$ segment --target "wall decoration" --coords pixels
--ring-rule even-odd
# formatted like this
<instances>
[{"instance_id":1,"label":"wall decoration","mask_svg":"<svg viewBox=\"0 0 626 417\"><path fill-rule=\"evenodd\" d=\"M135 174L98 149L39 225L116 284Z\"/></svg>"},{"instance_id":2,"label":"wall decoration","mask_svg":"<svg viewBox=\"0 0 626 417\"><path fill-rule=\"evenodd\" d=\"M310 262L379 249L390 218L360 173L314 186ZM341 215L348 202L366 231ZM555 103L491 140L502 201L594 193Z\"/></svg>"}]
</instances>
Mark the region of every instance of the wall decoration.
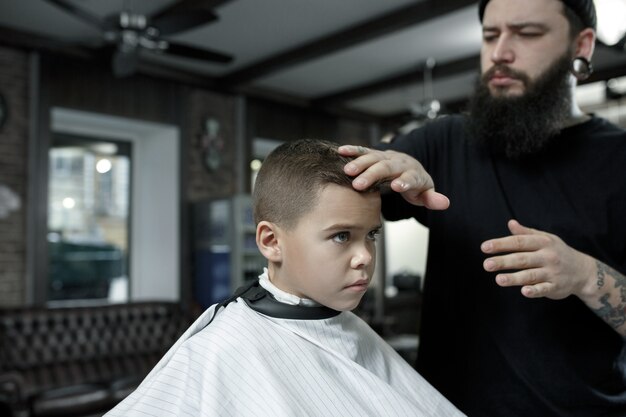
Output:
<instances>
[{"instance_id":1,"label":"wall decoration","mask_svg":"<svg viewBox=\"0 0 626 417\"><path fill-rule=\"evenodd\" d=\"M202 154L202 162L206 169L212 172L216 170L221 166L222 160L222 152L224 148L224 141L220 133L220 122L216 119L211 117L207 117L204 122L203 128L201 133L199 136L199 144Z\"/></svg>"},{"instance_id":2,"label":"wall decoration","mask_svg":"<svg viewBox=\"0 0 626 417\"><path fill-rule=\"evenodd\" d=\"M7 186L3 184L0 184L0 219L7 218L11 211L19 210L21 206L21 202L19 196L12 190Z\"/></svg>"}]
</instances>

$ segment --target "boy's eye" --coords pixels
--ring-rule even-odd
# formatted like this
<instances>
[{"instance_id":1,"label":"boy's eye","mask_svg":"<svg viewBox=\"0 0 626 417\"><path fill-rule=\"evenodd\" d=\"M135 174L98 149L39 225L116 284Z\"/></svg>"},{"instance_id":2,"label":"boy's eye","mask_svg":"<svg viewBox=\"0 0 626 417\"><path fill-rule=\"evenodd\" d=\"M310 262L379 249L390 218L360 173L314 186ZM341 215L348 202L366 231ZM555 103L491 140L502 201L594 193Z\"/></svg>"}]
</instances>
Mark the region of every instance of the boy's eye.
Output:
<instances>
[{"instance_id":1,"label":"boy's eye","mask_svg":"<svg viewBox=\"0 0 626 417\"><path fill-rule=\"evenodd\" d=\"M376 229L378 230L373 230L368 233L368 239L375 241L380 234L380 230Z\"/></svg>"},{"instance_id":2,"label":"boy's eye","mask_svg":"<svg viewBox=\"0 0 626 417\"><path fill-rule=\"evenodd\" d=\"M332 237L333 241L340 243L343 243L348 241L350 236L349 233L350 232L339 232Z\"/></svg>"}]
</instances>

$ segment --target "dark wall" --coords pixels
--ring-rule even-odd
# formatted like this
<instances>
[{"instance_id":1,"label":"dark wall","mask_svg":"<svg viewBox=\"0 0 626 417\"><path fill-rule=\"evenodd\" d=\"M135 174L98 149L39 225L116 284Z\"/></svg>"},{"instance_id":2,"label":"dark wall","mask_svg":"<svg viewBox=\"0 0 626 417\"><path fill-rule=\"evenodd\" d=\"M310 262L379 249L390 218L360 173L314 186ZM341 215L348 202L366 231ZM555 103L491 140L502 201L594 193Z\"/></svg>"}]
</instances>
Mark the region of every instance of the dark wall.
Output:
<instances>
[{"instance_id":1,"label":"dark wall","mask_svg":"<svg viewBox=\"0 0 626 417\"><path fill-rule=\"evenodd\" d=\"M256 100L249 100L247 112L247 121L248 131L251 137L260 137L286 141L304 138L326 139L341 143L353 143L361 145L368 145L370 141L369 124L365 122L343 119L321 111L302 107L291 106L258 99Z\"/></svg>"},{"instance_id":2,"label":"dark wall","mask_svg":"<svg viewBox=\"0 0 626 417\"><path fill-rule=\"evenodd\" d=\"M242 126L237 126L237 97L167 80L144 76L117 79L111 75L108 63L39 52L39 86L31 86L29 75L31 64L28 52L0 46L0 91L6 96L10 109L10 119L0 133L0 182L9 186L21 197L21 208L0 221L0 306L25 304L26 287L26 215L28 188L36 184L35 190L45 190L49 136L49 111L53 106L177 126L181 133L181 211L183 278L188 276L189 248L189 205L196 201L230 196L242 190L237 190L238 176L243 175L249 179L248 164L243 163L243 173L237 164L238 160L247 160L251 139L255 137L289 140L306 137L324 138L342 143L369 144L369 124L340 118L309 109L266 101L246 99ZM220 164L218 169L209 170L203 161L205 149L203 139L205 122L209 118L219 121ZM40 223L45 223L46 209L45 193L35 191L32 204ZM33 231L37 255L45 249L45 230ZM29 127L34 122L37 145L28 150ZM36 154L34 178L29 178L28 153ZM39 110L37 117L28 114L30 104L36 105ZM29 88L35 93L37 103L29 103ZM183 283L183 298L189 296L189 284ZM33 274L42 276L46 272L35 269ZM244 138L240 145L236 139L239 134ZM248 189L250 181L241 181Z\"/></svg>"},{"instance_id":3,"label":"dark wall","mask_svg":"<svg viewBox=\"0 0 626 417\"><path fill-rule=\"evenodd\" d=\"M24 283L25 269L27 184L28 132L28 85L29 63L27 53L0 46L0 93L4 96L8 109L8 118L5 124L0 130L0 183L6 186L19 197L22 206L16 211L9 212L7 217L0 218L0 306L15 306L24 302ZM8 203L6 199L0 203Z\"/></svg>"},{"instance_id":4,"label":"dark wall","mask_svg":"<svg viewBox=\"0 0 626 417\"><path fill-rule=\"evenodd\" d=\"M107 62L94 62L46 54L42 56L42 87L48 90L50 105L142 120L162 123L179 124L180 120L178 113L180 106L180 86L170 82L142 76L133 76L126 78L116 78L112 76Z\"/></svg>"}]
</instances>

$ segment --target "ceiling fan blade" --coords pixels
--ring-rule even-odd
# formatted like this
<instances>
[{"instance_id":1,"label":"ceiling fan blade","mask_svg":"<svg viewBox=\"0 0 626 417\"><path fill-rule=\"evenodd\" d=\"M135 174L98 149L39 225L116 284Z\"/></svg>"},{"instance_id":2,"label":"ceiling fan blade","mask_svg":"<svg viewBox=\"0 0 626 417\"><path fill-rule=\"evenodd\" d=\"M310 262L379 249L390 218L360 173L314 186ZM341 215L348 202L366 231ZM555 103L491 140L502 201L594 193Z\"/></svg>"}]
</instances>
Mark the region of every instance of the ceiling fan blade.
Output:
<instances>
[{"instance_id":1,"label":"ceiling fan blade","mask_svg":"<svg viewBox=\"0 0 626 417\"><path fill-rule=\"evenodd\" d=\"M45 0L50 3L66 11L84 21L103 30L103 31L107 29L105 21L96 15L90 13L83 9L77 7L71 3L66 0Z\"/></svg>"},{"instance_id":2,"label":"ceiling fan blade","mask_svg":"<svg viewBox=\"0 0 626 417\"><path fill-rule=\"evenodd\" d=\"M122 46L117 48L112 57L112 61L111 61L113 73L116 77L120 78L129 76L135 73L138 62L138 52L136 48L126 48Z\"/></svg>"},{"instance_id":3,"label":"ceiling fan blade","mask_svg":"<svg viewBox=\"0 0 626 417\"><path fill-rule=\"evenodd\" d=\"M183 57L220 63L228 63L232 61L234 57L220 52L208 50L170 42L168 47L165 52L166 53Z\"/></svg>"},{"instance_id":4,"label":"ceiling fan blade","mask_svg":"<svg viewBox=\"0 0 626 417\"><path fill-rule=\"evenodd\" d=\"M154 13L151 17L154 19L168 14L175 14L175 13L193 10L207 10L211 11L225 3L232 1L233 0L180 0L174 2L171 4Z\"/></svg>"},{"instance_id":5,"label":"ceiling fan blade","mask_svg":"<svg viewBox=\"0 0 626 417\"><path fill-rule=\"evenodd\" d=\"M211 10L182 10L151 18L150 26L154 27L158 30L160 35L169 35L189 30L195 27L217 20L218 18Z\"/></svg>"},{"instance_id":6,"label":"ceiling fan blade","mask_svg":"<svg viewBox=\"0 0 626 417\"><path fill-rule=\"evenodd\" d=\"M153 14L150 18L152 25L159 29L160 33L166 35L190 29L199 25L207 23L217 18L213 12L215 8L232 0L179 0ZM171 23L169 23L171 15ZM199 15L194 17L193 15Z\"/></svg>"}]
</instances>

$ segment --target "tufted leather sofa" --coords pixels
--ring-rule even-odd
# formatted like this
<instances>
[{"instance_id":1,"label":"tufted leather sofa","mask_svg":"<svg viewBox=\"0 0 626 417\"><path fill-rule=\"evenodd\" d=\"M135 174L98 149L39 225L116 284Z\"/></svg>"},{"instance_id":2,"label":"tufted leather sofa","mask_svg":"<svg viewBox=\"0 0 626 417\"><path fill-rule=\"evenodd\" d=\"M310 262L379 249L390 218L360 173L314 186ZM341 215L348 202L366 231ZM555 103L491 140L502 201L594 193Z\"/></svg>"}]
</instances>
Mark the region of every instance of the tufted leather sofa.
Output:
<instances>
[{"instance_id":1,"label":"tufted leather sofa","mask_svg":"<svg viewBox=\"0 0 626 417\"><path fill-rule=\"evenodd\" d=\"M94 416L101 415L134 390L165 352L191 323L191 318L183 312L178 304L165 302L144 302L91 307L54 308L50 309L25 308L0 310L0 416Z\"/></svg>"}]
</instances>

